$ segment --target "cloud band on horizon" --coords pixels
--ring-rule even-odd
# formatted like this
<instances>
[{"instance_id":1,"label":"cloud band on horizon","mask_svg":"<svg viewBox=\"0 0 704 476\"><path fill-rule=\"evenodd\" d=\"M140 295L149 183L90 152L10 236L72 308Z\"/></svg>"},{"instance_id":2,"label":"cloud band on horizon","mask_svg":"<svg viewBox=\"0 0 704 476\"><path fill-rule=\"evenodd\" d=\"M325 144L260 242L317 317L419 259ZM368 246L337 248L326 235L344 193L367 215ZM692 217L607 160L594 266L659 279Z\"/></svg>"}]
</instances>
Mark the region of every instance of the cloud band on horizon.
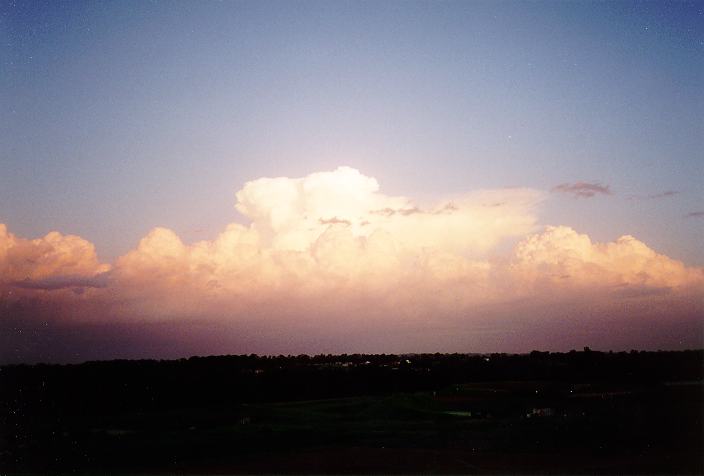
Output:
<instances>
[{"instance_id":1,"label":"cloud band on horizon","mask_svg":"<svg viewBox=\"0 0 704 476\"><path fill-rule=\"evenodd\" d=\"M10 310L20 304L41 307L43 315L57 324L200 322L225 326L232 335L218 344L223 349L230 340L248 352L247 344L234 339L255 331L261 347L276 352L312 341L312 347L385 351L384 342L391 348L452 350L488 339L465 331L478 323L498 325L492 346L522 342L513 333L522 328L524 345L548 344L553 337L570 343L578 330L591 332L619 345L648 341L650 334L639 334L643 322L659 321L661 325L671 324L673 336L666 345L689 345L701 336L691 332L703 319L704 271L657 253L635 238L627 235L608 243L598 243L566 226L538 227L537 211L546 193L526 188L475 191L421 206L409 198L383 195L376 180L346 166L333 171L314 173L302 178L265 178L247 182L237 193L236 209L250 221L249 225L231 224L215 239L186 244L170 229L154 228L135 248L110 265L98 262L93 245L78 237L53 232L35 241L18 238L0 224L0 320L10 321ZM502 243L515 243L509 252L500 252Z\"/></svg>"}]
</instances>

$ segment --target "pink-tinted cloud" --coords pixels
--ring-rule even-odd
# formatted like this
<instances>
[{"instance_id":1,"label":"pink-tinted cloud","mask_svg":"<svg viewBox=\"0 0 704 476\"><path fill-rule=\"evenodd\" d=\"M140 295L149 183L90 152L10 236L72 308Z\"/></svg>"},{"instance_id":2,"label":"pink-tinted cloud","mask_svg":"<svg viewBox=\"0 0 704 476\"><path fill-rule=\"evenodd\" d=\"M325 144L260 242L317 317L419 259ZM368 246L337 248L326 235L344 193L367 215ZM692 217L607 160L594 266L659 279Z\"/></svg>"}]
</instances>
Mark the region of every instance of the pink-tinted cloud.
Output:
<instances>
[{"instance_id":1,"label":"pink-tinted cloud","mask_svg":"<svg viewBox=\"0 0 704 476\"><path fill-rule=\"evenodd\" d=\"M563 227L548 227L543 233L529 236L516 247L511 269L518 279L529 282L540 287L551 286L580 288L585 286L602 288L612 286L643 286L661 288L682 288L690 286L701 286L704 282L704 269L687 267L681 262L657 253L636 238L627 235L609 243L593 243L587 235L579 234L570 228Z\"/></svg>"},{"instance_id":2,"label":"pink-tinted cloud","mask_svg":"<svg viewBox=\"0 0 704 476\"><path fill-rule=\"evenodd\" d=\"M98 262L92 245L81 238L52 233L38 240L23 240L0 228L0 325L21 328L34 320L16 318L28 309L54 325L120 325L122 329L162 326L162 336L202 353L281 352L518 351L580 343L597 348L599 342L613 346L654 345L653 329L670 329L662 345L680 347L696 342L704 310L704 271L659 254L632 236L624 236L610 243L598 243L566 226L537 227L537 212L545 193L527 188L477 191L427 204L381 194L377 181L347 167L298 178L259 179L248 183L238 192L236 208L251 221L248 225L232 224L214 239L185 244L171 229L155 228L111 267ZM502 243L517 242L510 251L500 252Z\"/></svg>"},{"instance_id":3,"label":"pink-tinted cloud","mask_svg":"<svg viewBox=\"0 0 704 476\"><path fill-rule=\"evenodd\" d=\"M17 237L9 232L5 224L0 224L0 284L15 281L37 280L67 276L78 278L88 278L107 271L111 266L99 263L93 244L77 236L71 235L63 235L57 232L52 232L41 238L30 240Z\"/></svg>"}]
</instances>

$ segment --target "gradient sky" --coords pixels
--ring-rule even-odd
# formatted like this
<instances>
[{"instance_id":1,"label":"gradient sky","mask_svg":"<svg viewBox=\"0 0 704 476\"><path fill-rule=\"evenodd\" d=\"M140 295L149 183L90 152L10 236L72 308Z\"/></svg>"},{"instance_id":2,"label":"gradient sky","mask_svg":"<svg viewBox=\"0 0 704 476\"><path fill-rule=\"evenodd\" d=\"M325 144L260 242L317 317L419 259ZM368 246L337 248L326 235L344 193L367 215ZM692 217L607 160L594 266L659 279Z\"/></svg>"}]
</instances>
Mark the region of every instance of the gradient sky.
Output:
<instances>
[{"instance_id":1,"label":"gradient sky","mask_svg":"<svg viewBox=\"0 0 704 476\"><path fill-rule=\"evenodd\" d=\"M664 253L704 265L702 221L683 218L703 208L704 144L704 7L698 2L529 3L493 2L3 2L0 31L2 127L1 131L0 218L23 236L38 236L55 229L83 236L97 244L99 255L109 260L127 251L155 224L172 228L191 241L212 235L233 219L232 192L245 181L262 176L296 176L350 164L381 181L389 192L419 195L518 185L548 189L563 182L596 181L610 185L617 196L591 201L556 200L546 209L545 223L569 223L604 240L626 233L636 234ZM627 200L628 195L654 195L668 191L680 192L665 200Z\"/></svg>"},{"instance_id":2,"label":"gradient sky","mask_svg":"<svg viewBox=\"0 0 704 476\"><path fill-rule=\"evenodd\" d=\"M473 190L517 187L544 192L539 209L527 213L521 198L509 197L512 214L533 220L523 235L500 235L514 243L538 226L566 226L596 242L613 242L623 235L633 235L651 249L694 270L704 264L704 5L700 2L195 2L39 2L5 1L0 6L0 220L15 236L34 240L52 231L79 236L96 246L98 263L117 263L157 226L174 231L185 244L215 239L232 221L246 225L258 220L234 207L236 190L261 177L304 177L346 165L377 181L384 196L410 196L421 209ZM96 264L88 274L105 272ZM89 268L76 268L71 279Z\"/></svg>"}]
</instances>

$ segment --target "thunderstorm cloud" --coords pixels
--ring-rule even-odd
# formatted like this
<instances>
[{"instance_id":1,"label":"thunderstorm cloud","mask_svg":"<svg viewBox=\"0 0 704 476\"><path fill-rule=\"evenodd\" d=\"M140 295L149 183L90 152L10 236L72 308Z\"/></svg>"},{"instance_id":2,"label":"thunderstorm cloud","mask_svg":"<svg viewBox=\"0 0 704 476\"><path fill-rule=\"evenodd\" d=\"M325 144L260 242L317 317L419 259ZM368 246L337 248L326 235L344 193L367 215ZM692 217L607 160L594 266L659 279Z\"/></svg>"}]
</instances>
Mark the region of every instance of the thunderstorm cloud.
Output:
<instances>
[{"instance_id":1,"label":"thunderstorm cloud","mask_svg":"<svg viewBox=\"0 0 704 476\"><path fill-rule=\"evenodd\" d=\"M594 345L595 339L609 347L648 346L666 331L670 347L696 346L700 340L703 311L704 271L658 253L632 235L601 244L567 226L539 226L538 211L547 194L540 190L521 188L473 191L429 203L418 203L409 197L384 195L376 180L350 167L294 178L264 178L248 182L236 193L236 208L249 222L229 225L215 238L187 244L172 230L154 227L133 249L110 264L99 262L93 244L79 237L53 232L34 240L17 237L0 223L0 328L1 360L151 356L165 346L175 353L294 353L299 352L484 351ZM559 185L555 190L586 197L610 192L607 186L580 183ZM90 352L68 357L56 349L68 346L82 328L80 336L93 342ZM143 344L152 332L154 347ZM109 334L111 344L97 344Z\"/></svg>"}]
</instances>

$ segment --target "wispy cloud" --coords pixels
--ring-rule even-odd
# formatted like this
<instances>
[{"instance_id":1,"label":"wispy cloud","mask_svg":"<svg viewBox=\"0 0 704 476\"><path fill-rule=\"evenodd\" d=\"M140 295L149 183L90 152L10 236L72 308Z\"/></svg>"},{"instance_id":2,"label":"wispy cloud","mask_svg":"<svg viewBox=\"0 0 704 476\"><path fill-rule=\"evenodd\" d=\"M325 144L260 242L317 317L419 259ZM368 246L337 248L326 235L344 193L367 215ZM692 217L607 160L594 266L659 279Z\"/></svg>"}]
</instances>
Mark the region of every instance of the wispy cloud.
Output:
<instances>
[{"instance_id":1,"label":"wispy cloud","mask_svg":"<svg viewBox=\"0 0 704 476\"><path fill-rule=\"evenodd\" d=\"M663 198L673 196L678 194L680 192L676 191L669 190L658 194L649 195L646 197L652 199Z\"/></svg>"},{"instance_id":2,"label":"wispy cloud","mask_svg":"<svg viewBox=\"0 0 704 476\"><path fill-rule=\"evenodd\" d=\"M580 182L559 184L552 189L553 192L567 193L579 198L591 198L598 194L611 195L612 193L609 186L598 183Z\"/></svg>"},{"instance_id":3,"label":"wispy cloud","mask_svg":"<svg viewBox=\"0 0 704 476\"><path fill-rule=\"evenodd\" d=\"M386 217L390 217L397 214L404 216L408 216L414 214L426 213L417 207L398 209L393 209L387 206L387 208L376 210L371 211L370 214L380 215Z\"/></svg>"},{"instance_id":4,"label":"wispy cloud","mask_svg":"<svg viewBox=\"0 0 704 476\"><path fill-rule=\"evenodd\" d=\"M668 190L660 193L656 193L652 194L644 195L633 194L628 196L629 199L645 200L649 200L665 198L671 197L679 194L679 191Z\"/></svg>"},{"instance_id":5,"label":"wispy cloud","mask_svg":"<svg viewBox=\"0 0 704 476\"><path fill-rule=\"evenodd\" d=\"M700 218L704 217L704 211L694 211L696 212L691 212L685 215L685 218Z\"/></svg>"},{"instance_id":6,"label":"wispy cloud","mask_svg":"<svg viewBox=\"0 0 704 476\"><path fill-rule=\"evenodd\" d=\"M345 219L341 219L336 216L333 217L328 219L319 218L319 223L322 225L326 225L343 224L348 226L352 224L351 223L350 221Z\"/></svg>"},{"instance_id":7,"label":"wispy cloud","mask_svg":"<svg viewBox=\"0 0 704 476\"><path fill-rule=\"evenodd\" d=\"M451 214L459 210L459 207L452 202L448 202L442 206L431 210L424 210L416 206L412 207L394 209L389 207L382 209L374 210L370 211L371 214L386 217L391 217L395 215L406 216L421 214L430 215ZM504 203L495 203L485 206L500 206Z\"/></svg>"}]
</instances>

